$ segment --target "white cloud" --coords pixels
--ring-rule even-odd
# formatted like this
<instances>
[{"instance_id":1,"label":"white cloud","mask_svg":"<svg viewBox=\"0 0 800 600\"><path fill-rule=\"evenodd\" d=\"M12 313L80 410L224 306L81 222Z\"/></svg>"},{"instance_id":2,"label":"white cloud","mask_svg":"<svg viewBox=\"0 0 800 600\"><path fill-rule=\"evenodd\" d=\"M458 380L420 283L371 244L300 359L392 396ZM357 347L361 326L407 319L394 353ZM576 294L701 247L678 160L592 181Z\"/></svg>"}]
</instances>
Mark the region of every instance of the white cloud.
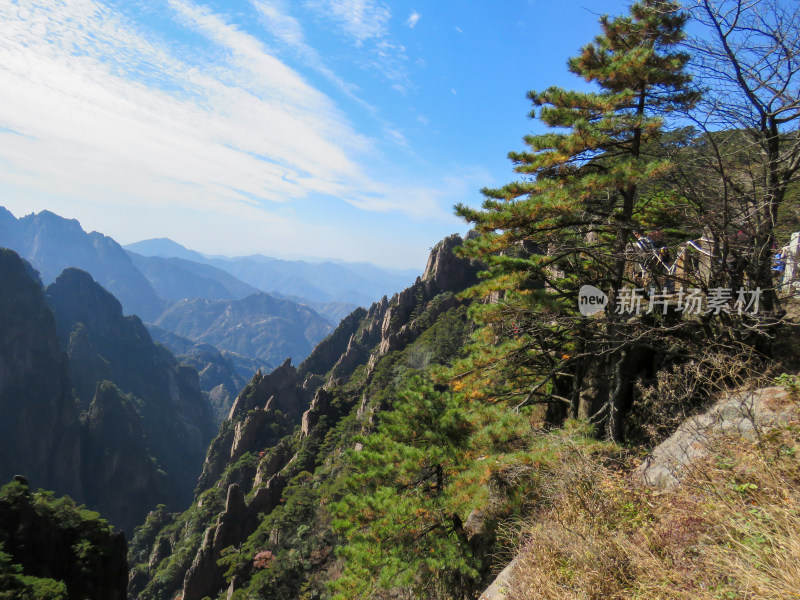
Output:
<instances>
[{"instance_id":1,"label":"white cloud","mask_svg":"<svg viewBox=\"0 0 800 600\"><path fill-rule=\"evenodd\" d=\"M336 23L342 32L353 40L357 45L361 45L368 40L384 38L388 32L388 24L391 17L391 12L388 6L378 0L309 0L306 5L318 14L327 18Z\"/></svg>"},{"instance_id":2,"label":"white cloud","mask_svg":"<svg viewBox=\"0 0 800 600\"><path fill-rule=\"evenodd\" d=\"M405 23L408 27L413 29L417 24L421 16L418 12L412 11Z\"/></svg>"},{"instance_id":3,"label":"white cloud","mask_svg":"<svg viewBox=\"0 0 800 600\"><path fill-rule=\"evenodd\" d=\"M371 112L375 112L374 108L356 96L357 86L343 80L328 66L318 51L308 43L301 23L288 13L285 3L281 0L251 0L251 4L256 10L264 27L271 35L290 48L305 64L324 76L346 94L357 101Z\"/></svg>"},{"instance_id":4,"label":"white cloud","mask_svg":"<svg viewBox=\"0 0 800 600\"><path fill-rule=\"evenodd\" d=\"M408 140L404 134L399 130L388 127L387 126L384 130L388 138L401 147L408 148L409 146Z\"/></svg>"},{"instance_id":5,"label":"white cloud","mask_svg":"<svg viewBox=\"0 0 800 600\"><path fill-rule=\"evenodd\" d=\"M264 43L224 17L187 0L167 0L173 16L200 41L189 47L166 42L96 0L42 1L21 0L18 4L0 3L0 114L0 184L39 195L80 198L82 202L145 207L183 206L257 221L267 202L284 203L318 193L343 200L367 211L398 211L412 216L447 217L434 190L382 182L364 161L376 155L376 141L361 135L331 100L309 84L301 75L276 58ZM367 0L335 3L357 40L384 35L389 10ZM298 22L269 10L270 3L261 2L284 42L309 51Z\"/></svg>"},{"instance_id":6,"label":"white cloud","mask_svg":"<svg viewBox=\"0 0 800 600\"><path fill-rule=\"evenodd\" d=\"M355 61L363 66L381 73L396 91L404 94L413 88L407 72L408 55L405 46L392 40L389 30L389 23L391 19L391 12L388 6L379 0L308 0L305 4L317 17L330 23L351 41L362 53Z\"/></svg>"},{"instance_id":7,"label":"white cloud","mask_svg":"<svg viewBox=\"0 0 800 600\"><path fill-rule=\"evenodd\" d=\"M391 87L400 93L405 94L414 87L409 78L406 66L408 61L405 46L386 39L376 42L370 53L369 66L381 72L385 79L391 83Z\"/></svg>"}]
</instances>

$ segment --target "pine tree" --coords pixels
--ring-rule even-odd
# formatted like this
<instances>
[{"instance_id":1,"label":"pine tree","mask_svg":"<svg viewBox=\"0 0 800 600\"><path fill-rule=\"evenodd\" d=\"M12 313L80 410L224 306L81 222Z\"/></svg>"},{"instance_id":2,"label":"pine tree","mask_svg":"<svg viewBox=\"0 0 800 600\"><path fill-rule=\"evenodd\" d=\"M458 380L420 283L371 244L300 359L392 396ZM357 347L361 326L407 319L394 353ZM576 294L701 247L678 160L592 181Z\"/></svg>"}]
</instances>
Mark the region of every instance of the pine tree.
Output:
<instances>
[{"instance_id":1,"label":"pine tree","mask_svg":"<svg viewBox=\"0 0 800 600\"><path fill-rule=\"evenodd\" d=\"M480 563L472 554L458 509L464 509L452 498L454 482L466 462L473 425L467 420L463 395L436 391L431 381L416 377L403 389L388 411L382 413L377 430L362 438L363 448L351 456L356 469L347 479L348 492L341 501L332 506L335 527L344 534L347 541L340 554L345 560L344 572L334 585L340 599L367 598L378 590L413 590L427 598L468 598L475 592L481 581L477 569Z\"/></svg>"},{"instance_id":2,"label":"pine tree","mask_svg":"<svg viewBox=\"0 0 800 600\"><path fill-rule=\"evenodd\" d=\"M503 299L483 309L484 317L505 340L506 366L503 395L522 397L522 403L543 402L550 404L556 414L582 415L604 421L609 438L621 439L620 411L625 402L627 381L624 373L631 361L631 340L637 335L616 311L618 293L629 280L630 244L638 226L637 209L643 196L655 192L654 184L672 168L659 148L670 114L687 109L698 99L685 68L690 56L679 50L687 17L674 1L646 0L632 5L629 16L600 18L602 33L567 64L570 71L594 85L594 92L571 91L556 87L527 94L535 107L531 114L552 131L523 138L529 149L508 154L522 178L499 189L482 189L485 199L481 210L458 205L455 210L481 234L467 249L488 263L491 276L477 292ZM597 285L607 292L610 301L603 319L581 319L577 314L577 292L583 284Z\"/></svg>"}]
</instances>

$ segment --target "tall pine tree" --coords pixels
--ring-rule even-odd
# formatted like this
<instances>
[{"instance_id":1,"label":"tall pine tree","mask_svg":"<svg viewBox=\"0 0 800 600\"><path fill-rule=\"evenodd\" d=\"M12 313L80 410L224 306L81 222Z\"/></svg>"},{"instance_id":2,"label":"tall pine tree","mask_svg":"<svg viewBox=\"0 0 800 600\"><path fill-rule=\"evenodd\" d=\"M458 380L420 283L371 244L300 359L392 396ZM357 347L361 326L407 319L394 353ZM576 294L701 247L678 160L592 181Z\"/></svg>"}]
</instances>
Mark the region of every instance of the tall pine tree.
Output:
<instances>
[{"instance_id":1,"label":"tall pine tree","mask_svg":"<svg viewBox=\"0 0 800 600\"><path fill-rule=\"evenodd\" d=\"M553 87L527 95L535 106L531 114L550 128L548 133L524 137L528 150L509 154L521 179L497 189L485 189L482 210L458 204L457 213L471 223L480 234L467 250L487 262L491 274L478 291L499 300L481 309L500 337L506 371L501 394L522 399L520 403L545 402L556 416L584 416L604 423L608 437L617 440L621 437L620 414L630 397L629 369L640 324L631 324L616 312L617 297L630 273L631 243L638 226L636 209L642 196L653 191L653 185L672 168L658 147L671 113L689 108L697 99L685 69L689 56L678 49L687 17L673 1L645 0L632 5L629 16L600 18L602 33L568 63L569 70L593 85L594 91L582 92ZM582 319L577 313L577 290L586 283L598 286L608 294L610 303L602 319Z\"/></svg>"}]
</instances>

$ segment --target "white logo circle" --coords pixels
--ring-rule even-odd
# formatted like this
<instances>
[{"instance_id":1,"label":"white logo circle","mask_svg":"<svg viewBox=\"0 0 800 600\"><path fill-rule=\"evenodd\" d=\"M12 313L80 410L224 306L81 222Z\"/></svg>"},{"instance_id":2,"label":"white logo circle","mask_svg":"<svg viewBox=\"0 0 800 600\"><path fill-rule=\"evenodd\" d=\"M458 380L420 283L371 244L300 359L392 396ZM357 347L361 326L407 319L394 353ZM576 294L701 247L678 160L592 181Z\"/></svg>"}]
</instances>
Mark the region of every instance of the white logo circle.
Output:
<instances>
[{"instance_id":1,"label":"white logo circle","mask_svg":"<svg viewBox=\"0 0 800 600\"><path fill-rule=\"evenodd\" d=\"M608 297L603 291L594 286L589 285L585 285L580 288L578 296L578 306L580 313L584 316L590 316L604 310L608 302Z\"/></svg>"}]
</instances>

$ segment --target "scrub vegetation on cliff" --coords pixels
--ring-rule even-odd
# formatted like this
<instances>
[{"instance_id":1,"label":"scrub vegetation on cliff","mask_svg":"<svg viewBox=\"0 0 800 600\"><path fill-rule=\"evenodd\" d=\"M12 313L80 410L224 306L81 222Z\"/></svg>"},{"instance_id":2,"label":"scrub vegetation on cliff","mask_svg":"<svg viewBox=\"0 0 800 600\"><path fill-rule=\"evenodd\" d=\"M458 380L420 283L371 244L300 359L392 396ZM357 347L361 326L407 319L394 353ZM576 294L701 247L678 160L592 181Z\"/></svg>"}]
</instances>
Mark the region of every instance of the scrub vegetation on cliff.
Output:
<instances>
[{"instance_id":1,"label":"scrub vegetation on cliff","mask_svg":"<svg viewBox=\"0 0 800 600\"><path fill-rule=\"evenodd\" d=\"M32 493L23 477L0 488L0 598L6 600L124 600L126 596L126 545L123 533L116 533L98 513L77 505L68 497L57 498L51 493L40 490Z\"/></svg>"}]
</instances>

